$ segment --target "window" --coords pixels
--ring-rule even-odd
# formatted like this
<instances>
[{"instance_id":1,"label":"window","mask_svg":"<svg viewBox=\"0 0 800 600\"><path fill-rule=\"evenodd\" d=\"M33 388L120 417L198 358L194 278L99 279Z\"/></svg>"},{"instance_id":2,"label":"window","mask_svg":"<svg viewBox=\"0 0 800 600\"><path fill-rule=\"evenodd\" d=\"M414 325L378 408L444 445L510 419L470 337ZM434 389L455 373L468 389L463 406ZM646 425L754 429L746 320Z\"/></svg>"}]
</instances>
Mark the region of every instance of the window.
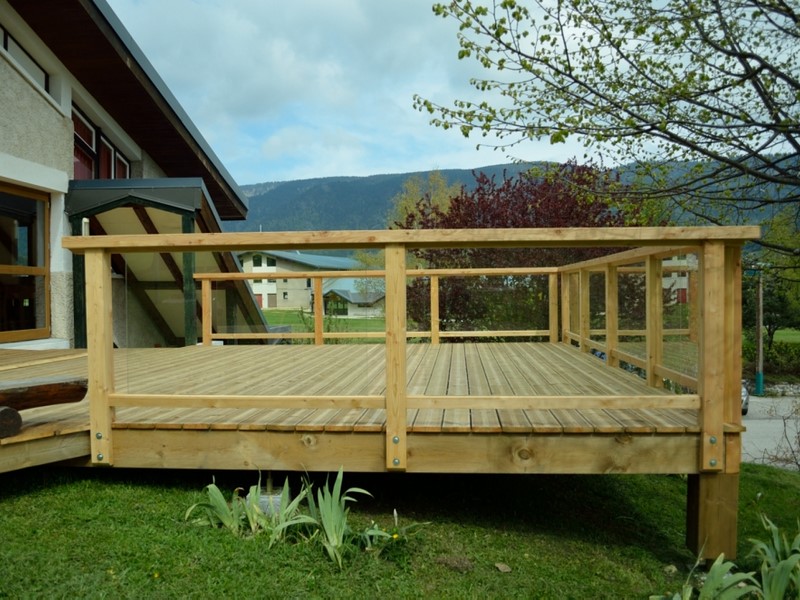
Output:
<instances>
[{"instance_id":1,"label":"window","mask_svg":"<svg viewBox=\"0 0 800 600\"><path fill-rule=\"evenodd\" d=\"M0 183L0 341L5 342L49 337L49 276L48 247L49 195L8 184Z\"/></svg>"},{"instance_id":2,"label":"window","mask_svg":"<svg viewBox=\"0 0 800 600\"><path fill-rule=\"evenodd\" d=\"M263 280L261 279L255 279L254 282L254 284L261 284Z\"/></svg>"},{"instance_id":3,"label":"window","mask_svg":"<svg viewBox=\"0 0 800 600\"><path fill-rule=\"evenodd\" d=\"M74 179L78 180L95 179L126 179L130 177L130 163L121 153L82 112L73 106L72 118L74 130Z\"/></svg>"},{"instance_id":4,"label":"window","mask_svg":"<svg viewBox=\"0 0 800 600\"><path fill-rule=\"evenodd\" d=\"M268 267L276 267L277 265L276 259L271 257L266 257L266 262Z\"/></svg>"},{"instance_id":5,"label":"window","mask_svg":"<svg viewBox=\"0 0 800 600\"><path fill-rule=\"evenodd\" d=\"M8 32L1 24L0 27L0 45L15 61L45 92L50 93L50 82L49 75Z\"/></svg>"},{"instance_id":6,"label":"window","mask_svg":"<svg viewBox=\"0 0 800 600\"><path fill-rule=\"evenodd\" d=\"M288 300L288 292L283 292L283 300Z\"/></svg>"},{"instance_id":7,"label":"window","mask_svg":"<svg viewBox=\"0 0 800 600\"><path fill-rule=\"evenodd\" d=\"M253 255L252 259L253 265L253 267L261 267L262 265L262 256L260 255Z\"/></svg>"},{"instance_id":8,"label":"window","mask_svg":"<svg viewBox=\"0 0 800 600\"><path fill-rule=\"evenodd\" d=\"M306 281L306 288L311 288L312 286L312 281L309 277Z\"/></svg>"}]
</instances>

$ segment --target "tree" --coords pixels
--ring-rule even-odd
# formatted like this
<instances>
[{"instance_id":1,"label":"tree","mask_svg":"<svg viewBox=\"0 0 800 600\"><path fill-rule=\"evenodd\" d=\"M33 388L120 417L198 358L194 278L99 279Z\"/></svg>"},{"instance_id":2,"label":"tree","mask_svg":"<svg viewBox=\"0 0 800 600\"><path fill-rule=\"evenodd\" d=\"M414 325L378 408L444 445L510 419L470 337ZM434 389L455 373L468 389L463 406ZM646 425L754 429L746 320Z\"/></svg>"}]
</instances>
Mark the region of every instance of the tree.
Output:
<instances>
[{"instance_id":1,"label":"tree","mask_svg":"<svg viewBox=\"0 0 800 600\"><path fill-rule=\"evenodd\" d=\"M797 299L797 285L781 277L779 273L767 267L759 266L759 274L749 274L743 278L742 301L742 315L743 325L746 331L751 332L755 331L757 320L757 299L759 278L763 287L762 295L763 299L763 326L766 334L768 350L772 348L775 332L780 329L795 328L800 327L800 304Z\"/></svg>"},{"instance_id":2,"label":"tree","mask_svg":"<svg viewBox=\"0 0 800 600\"><path fill-rule=\"evenodd\" d=\"M607 172L569 162L536 175L524 174L498 183L482 174L476 175L476 187L472 191L462 188L446 207L440 207L423 197L398 227L408 229L570 227L603 227L624 226L629 220L636 221L637 214L624 214L608 203L612 196L616 199L625 197L624 188ZM547 277L532 277L443 278L440 283L441 330L504 329L547 329ZM498 249L475 248L471 249L428 249L415 251L415 260L421 265L434 268L447 268L539 266L557 266L592 258L616 251L608 248L536 248ZM429 281L418 278L413 280L408 292L409 318L424 328L429 324ZM588 188L596 192L587 194Z\"/></svg>"},{"instance_id":3,"label":"tree","mask_svg":"<svg viewBox=\"0 0 800 600\"><path fill-rule=\"evenodd\" d=\"M493 75L471 81L483 97L482 101L457 100L449 108L416 95L415 106L436 115L431 123L444 128L458 127L463 134L498 134L501 148L542 137L558 144L575 135L590 152L604 154L620 165L633 164L638 184L654 198L668 198L675 211L693 215L707 224L762 222L779 212L788 213L797 230L800 220L800 125L798 118L800 100L800 16L798 0L664 0L660 3L631 0L498 0L485 5L469 0L434 5L434 13L460 22L460 58L474 58ZM764 239L761 245L800 258L800 249L775 239ZM681 177L673 176L678 165Z\"/></svg>"}]
</instances>

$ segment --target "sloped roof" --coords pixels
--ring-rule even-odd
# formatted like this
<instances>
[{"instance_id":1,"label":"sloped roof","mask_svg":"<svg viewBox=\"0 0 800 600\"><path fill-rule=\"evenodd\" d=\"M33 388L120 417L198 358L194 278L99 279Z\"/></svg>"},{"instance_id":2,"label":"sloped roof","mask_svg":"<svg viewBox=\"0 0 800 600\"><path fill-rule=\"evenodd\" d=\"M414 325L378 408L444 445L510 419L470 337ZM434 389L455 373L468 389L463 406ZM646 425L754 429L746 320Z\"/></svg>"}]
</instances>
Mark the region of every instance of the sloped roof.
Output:
<instances>
[{"instance_id":1,"label":"sloped roof","mask_svg":"<svg viewBox=\"0 0 800 600\"><path fill-rule=\"evenodd\" d=\"M362 280L354 278L337 278L324 281L323 286L323 296L334 294L353 304L371 305L379 301L385 297L385 292L381 290L373 290L363 291L358 283Z\"/></svg>"},{"instance_id":2,"label":"sloped roof","mask_svg":"<svg viewBox=\"0 0 800 600\"><path fill-rule=\"evenodd\" d=\"M65 66L137 144L151 156L168 177L202 177L215 208L222 220L244 219L247 212L247 199L171 92L105 0L8 0L9 3Z\"/></svg>"},{"instance_id":3,"label":"sloped roof","mask_svg":"<svg viewBox=\"0 0 800 600\"><path fill-rule=\"evenodd\" d=\"M313 254L296 251L269 251L257 252L257 253L294 262L309 267L322 270L349 270L358 269L362 266L359 261L348 257L324 255Z\"/></svg>"},{"instance_id":4,"label":"sloped roof","mask_svg":"<svg viewBox=\"0 0 800 600\"><path fill-rule=\"evenodd\" d=\"M385 293L381 292L369 292L365 293L353 292L349 290L334 289L329 291L326 295L334 294L352 304L361 305L372 305L379 301L385 297Z\"/></svg>"}]
</instances>

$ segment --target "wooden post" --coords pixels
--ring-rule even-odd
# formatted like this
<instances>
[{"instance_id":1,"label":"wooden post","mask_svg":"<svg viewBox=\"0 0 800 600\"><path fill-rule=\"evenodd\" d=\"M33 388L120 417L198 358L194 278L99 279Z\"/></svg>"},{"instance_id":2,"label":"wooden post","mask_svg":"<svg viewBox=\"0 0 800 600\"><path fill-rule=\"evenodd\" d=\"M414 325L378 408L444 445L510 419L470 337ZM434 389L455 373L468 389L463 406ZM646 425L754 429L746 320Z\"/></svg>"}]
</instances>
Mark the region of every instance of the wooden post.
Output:
<instances>
[{"instance_id":1,"label":"wooden post","mask_svg":"<svg viewBox=\"0 0 800 600\"><path fill-rule=\"evenodd\" d=\"M567 273L563 273L560 275L561 285L561 326L562 332L561 337L562 343L571 344L568 334L570 330L570 308L571 304L570 283L571 274Z\"/></svg>"},{"instance_id":2,"label":"wooden post","mask_svg":"<svg viewBox=\"0 0 800 600\"><path fill-rule=\"evenodd\" d=\"M212 346L212 294L211 281L205 278L201 283L202 318L202 344L205 346Z\"/></svg>"},{"instance_id":3,"label":"wooden post","mask_svg":"<svg viewBox=\"0 0 800 600\"><path fill-rule=\"evenodd\" d=\"M439 276L435 275L430 277L430 296L431 344L436 345L440 344L440 328L439 299Z\"/></svg>"},{"instance_id":4,"label":"wooden post","mask_svg":"<svg viewBox=\"0 0 800 600\"><path fill-rule=\"evenodd\" d=\"M736 434L723 435L723 422L741 423L739 388L741 373L741 253L739 247L725 248L721 242L706 242L700 259L699 370L698 384L702 402L700 420L702 434L699 463L700 474L689 476L687 495L687 546L705 559L714 559L721 553L732 559L736 558L738 518L739 471L741 456L740 436Z\"/></svg>"},{"instance_id":5,"label":"wooden post","mask_svg":"<svg viewBox=\"0 0 800 600\"><path fill-rule=\"evenodd\" d=\"M197 344L197 321L196 312L197 308L196 287L194 279L195 263L195 256L194 252L183 252L183 281L184 303L184 346L191 346ZM182 216L182 232L185 234L190 233L194 233L194 213Z\"/></svg>"},{"instance_id":6,"label":"wooden post","mask_svg":"<svg viewBox=\"0 0 800 600\"><path fill-rule=\"evenodd\" d=\"M405 247L400 244L389 244L385 248L386 294L386 465L387 470L405 470L407 466L406 435L407 420L406 359L406 256Z\"/></svg>"},{"instance_id":7,"label":"wooden post","mask_svg":"<svg viewBox=\"0 0 800 600\"><path fill-rule=\"evenodd\" d=\"M663 386L663 379L655 374L655 367L663 362L663 272L661 259L653 256L647 256L646 263L646 355L647 360L646 377L648 385L659 388Z\"/></svg>"},{"instance_id":8,"label":"wooden post","mask_svg":"<svg viewBox=\"0 0 800 600\"><path fill-rule=\"evenodd\" d=\"M724 419L728 423L741 424L742 417L741 410L742 346L742 287L741 248L737 246L726 246L725 267L725 365L729 366L726 373ZM726 471L730 472L731 465L726 455ZM738 463L736 469L738 473Z\"/></svg>"},{"instance_id":9,"label":"wooden post","mask_svg":"<svg viewBox=\"0 0 800 600\"><path fill-rule=\"evenodd\" d=\"M687 489L687 506L686 545L696 555L707 560L714 560L723 552L727 559L735 559L737 552L738 504L739 488L739 474L703 474L689 475Z\"/></svg>"},{"instance_id":10,"label":"wooden post","mask_svg":"<svg viewBox=\"0 0 800 600\"><path fill-rule=\"evenodd\" d=\"M315 345L324 345L324 310L323 287L323 281L321 277L315 277L313 281L314 287L314 295L315 299L314 306L314 341Z\"/></svg>"},{"instance_id":11,"label":"wooden post","mask_svg":"<svg viewBox=\"0 0 800 600\"><path fill-rule=\"evenodd\" d=\"M618 343L619 311L618 284L618 272L616 266L610 265L606 267L605 276L606 342L606 365L610 367L619 367L619 360L616 354Z\"/></svg>"},{"instance_id":12,"label":"wooden post","mask_svg":"<svg viewBox=\"0 0 800 600\"><path fill-rule=\"evenodd\" d=\"M725 302L725 248L721 242L705 242L703 249L700 271L701 318L700 329L698 391L701 397L700 423L702 434L699 470L703 472L719 472L724 468L723 435L723 428L725 397Z\"/></svg>"},{"instance_id":13,"label":"wooden post","mask_svg":"<svg viewBox=\"0 0 800 600\"><path fill-rule=\"evenodd\" d=\"M549 290L548 291L548 306L549 328L550 333L549 338L550 343L557 343L559 339L559 333L558 329L559 317L558 311L559 307L558 288L558 276L555 272L548 275Z\"/></svg>"},{"instance_id":14,"label":"wooden post","mask_svg":"<svg viewBox=\"0 0 800 600\"><path fill-rule=\"evenodd\" d=\"M589 352L590 347L590 273L587 269L581 269L579 276L579 292L580 296L579 301L579 314L580 320L579 324L580 332L580 348L582 352Z\"/></svg>"},{"instance_id":15,"label":"wooden post","mask_svg":"<svg viewBox=\"0 0 800 600\"><path fill-rule=\"evenodd\" d=\"M87 394L89 401L91 459L94 464L113 465L112 444L112 425L115 411L109 405L109 394L114 391L113 345L111 258L110 252L99 249L85 251L87 324L88 384Z\"/></svg>"},{"instance_id":16,"label":"wooden post","mask_svg":"<svg viewBox=\"0 0 800 600\"><path fill-rule=\"evenodd\" d=\"M698 290L698 272L693 268L687 272L688 279L687 300L688 305L689 333L689 340L693 342L697 342L699 338L698 327L698 312L700 308L700 302Z\"/></svg>"}]
</instances>

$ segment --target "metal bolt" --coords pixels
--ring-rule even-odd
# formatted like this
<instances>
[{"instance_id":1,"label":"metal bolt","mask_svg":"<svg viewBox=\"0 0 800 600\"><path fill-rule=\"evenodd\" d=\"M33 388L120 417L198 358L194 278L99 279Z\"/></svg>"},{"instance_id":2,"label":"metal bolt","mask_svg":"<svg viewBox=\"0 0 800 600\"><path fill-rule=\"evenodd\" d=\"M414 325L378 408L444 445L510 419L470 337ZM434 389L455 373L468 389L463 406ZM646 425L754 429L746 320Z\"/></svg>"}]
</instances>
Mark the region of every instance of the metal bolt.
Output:
<instances>
[{"instance_id":1,"label":"metal bolt","mask_svg":"<svg viewBox=\"0 0 800 600\"><path fill-rule=\"evenodd\" d=\"M393 458L393 465L395 466L399 466L400 464L400 460L399 458L395 458L394 460Z\"/></svg>"},{"instance_id":2,"label":"metal bolt","mask_svg":"<svg viewBox=\"0 0 800 600\"><path fill-rule=\"evenodd\" d=\"M96 435L96 439L101 440L103 438L103 434L101 432L97 432Z\"/></svg>"},{"instance_id":3,"label":"metal bolt","mask_svg":"<svg viewBox=\"0 0 800 600\"><path fill-rule=\"evenodd\" d=\"M400 440L399 436L395 436L392 438L392 442L395 444L399 444Z\"/></svg>"},{"instance_id":4,"label":"metal bolt","mask_svg":"<svg viewBox=\"0 0 800 600\"><path fill-rule=\"evenodd\" d=\"M98 453L97 455L97 459L98 461L102 461L104 459L104 455L102 453Z\"/></svg>"},{"instance_id":5,"label":"metal bolt","mask_svg":"<svg viewBox=\"0 0 800 600\"><path fill-rule=\"evenodd\" d=\"M709 440L712 445L717 443L717 439L716 436L711 436Z\"/></svg>"},{"instance_id":6,"label":"metal bolt","mask_svg":"<svg viewBox=\"0 0 800 600\"><path fill-rule=\"evenodd\" d=\"M715 467L717 464L717 460L715 459L711 459L709 463L711 467Z\"/></svg>"}]
</instances>

